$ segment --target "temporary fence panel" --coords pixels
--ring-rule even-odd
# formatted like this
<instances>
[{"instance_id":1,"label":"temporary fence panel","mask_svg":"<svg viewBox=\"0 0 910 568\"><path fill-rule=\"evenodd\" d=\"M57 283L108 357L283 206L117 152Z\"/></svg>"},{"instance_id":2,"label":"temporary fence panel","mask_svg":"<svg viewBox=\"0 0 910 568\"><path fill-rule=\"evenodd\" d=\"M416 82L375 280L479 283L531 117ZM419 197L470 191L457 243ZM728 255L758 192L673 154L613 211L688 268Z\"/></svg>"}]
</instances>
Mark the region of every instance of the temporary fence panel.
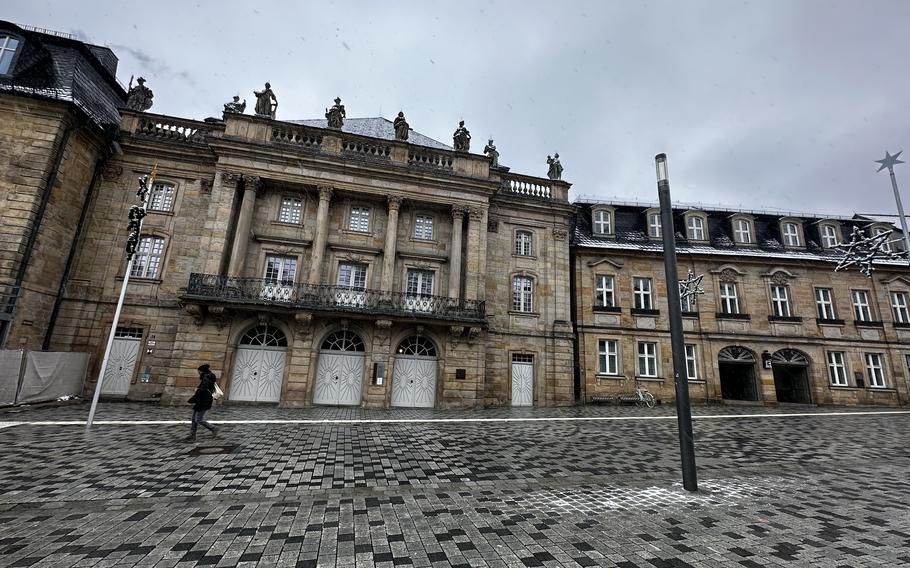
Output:
<instances>
[{"instance_id":1,"label":"temporary fence panel","mask_svg":"<svg viewBox=\"0 0 910 568\"><path fill-rule=\"evenodd\" d=\"M62 396L77 396L82 394L88 363L88 354L84 353L64 352L28 352L25 370L15 404L43 402L54 400Z\"/></svg>"},{"instance_id":2,"label":"temporary fence panel","mask_svg":"<svg viewBox=\"0 0 910 568\"><path fill-rule=\"evenodd\" d=\"M22 350L0 350L0 406L11 405L15 404L16 396L19 386L22 368L22 364L25 352Z\"/></svg>"}]
</instances>

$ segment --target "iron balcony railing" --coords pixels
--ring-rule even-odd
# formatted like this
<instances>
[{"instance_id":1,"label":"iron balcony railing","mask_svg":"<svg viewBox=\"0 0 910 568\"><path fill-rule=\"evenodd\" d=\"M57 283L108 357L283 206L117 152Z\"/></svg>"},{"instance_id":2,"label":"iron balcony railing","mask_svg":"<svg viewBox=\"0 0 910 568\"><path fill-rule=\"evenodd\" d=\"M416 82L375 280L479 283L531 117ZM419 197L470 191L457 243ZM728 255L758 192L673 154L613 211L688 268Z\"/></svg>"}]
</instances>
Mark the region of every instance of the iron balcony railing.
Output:
<instances>
[{"instance_id":1,"label":"iron balcony railing","mask_svg":"<svg viewBox=\"0 0 910 568\"><path fill-rule=\"evenodd\" d=\"M373 315L404 316L447 319L465 321L483 321L485 317L485 305L483 301L458 299L439 296L409 294L368 289L358 290L342 286L299 284L260 278L234 277L195 273L191 273L184 298L189 299L245 304L276 305L319 311L328 311L366 313Z\"/></svg>"}]
</instances>

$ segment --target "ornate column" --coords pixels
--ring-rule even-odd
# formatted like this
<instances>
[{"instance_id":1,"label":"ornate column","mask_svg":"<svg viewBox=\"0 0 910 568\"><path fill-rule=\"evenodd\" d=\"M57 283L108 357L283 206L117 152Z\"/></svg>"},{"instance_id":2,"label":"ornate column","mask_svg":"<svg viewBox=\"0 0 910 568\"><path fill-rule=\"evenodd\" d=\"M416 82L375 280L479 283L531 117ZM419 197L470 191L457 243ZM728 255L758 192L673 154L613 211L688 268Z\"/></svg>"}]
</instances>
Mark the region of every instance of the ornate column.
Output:
<instances>
[{"instance_id":1,"label":"ornate column","mask_svg":"<svg viewBox=\"0 0 910 568\"><path fill-rule=\"evenodd\" d=\"M255 206L256 197L260 184L260 178L256 176L244 176L242 178L244 190L237 227L235 232L228 270L228 276L241 276L243 271L248 244L250 239L251 222Z\"/></svg>"},{"instance_id":2,"label":"ornate column","mask_svg":"<svg viewBox=\"0 0 910 568\"><path fill-rule=\"evenodd\" d=\"M398 222L400 207L403 200L400 196L388 196L388 217L383 256L383 264L381 278L380 289L387 292L392 290L394 275L396 253Z\"/></svg>"},{"instance_id":3,"label":"ornate column","mask_svg":"<svg viewBox=\"0 0 910 568\"><path fill-rule=\"evenodd\" d=\"M482 209L469 209L469 218L467 242L467 250L465 268L466 281L465 286L465 298L469 300L476 300L479 296L479 287L478 280L481 269L480 262L480 237L482 228L481 226L484 216Z\"/></svg>"},{"instance_id":4,"label":"ornate column","mask_svg":"<svg viewBox=\"0 0 910 568\"><path fill-rule=\"evenodd\" d=\"M467 207L459 206L453 206L452 211L453 227L450 259L449 276L448 295L450 298L457 299L461 297L460 293L462 261L461 255L462 247L463 220L468 211Z\"/></svg>"},{"instance_id":5,"label":"ornate column","mask_svg":"<svg viewBox=\"0 0 910 568\"><path fill-rule=\"evenodd\" d=\"M310 267L308 282L310 284L320 284L320 280L322 269L322 264L327 237L328 221L328 211L333 192L332 187L319 187L319 202L317 211L316 226L316 230L311 252Z\"/></svg>"}]
</instances>

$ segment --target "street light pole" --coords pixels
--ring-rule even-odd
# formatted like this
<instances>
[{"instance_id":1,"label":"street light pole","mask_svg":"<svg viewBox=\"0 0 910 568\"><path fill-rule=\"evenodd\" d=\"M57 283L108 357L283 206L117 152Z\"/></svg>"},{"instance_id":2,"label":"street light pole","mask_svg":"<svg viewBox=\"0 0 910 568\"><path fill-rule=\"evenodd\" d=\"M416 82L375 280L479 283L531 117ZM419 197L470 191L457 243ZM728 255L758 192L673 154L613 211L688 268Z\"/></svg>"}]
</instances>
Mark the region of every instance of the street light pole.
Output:
<instances>
[{"instance_id":1,"label":"street light pole","mask_svg":"<svg viewBox=\"0 0 910 568\"><path fill-rule=\"evenodd\" d=\"M886 168L888 169L892 186L901 223L905 243L905 249L908 254L908 261L910 261L910 233L908 233L906 218L903 209L893 168L897 164L905 163L897 158L902 154L901 150L892 156L886 150L886 155L884 159L876 161L882 165L877 171L879 172Z\"/></svg>"},{"instance_id":2,"label":"street light pole","mask_svg":"<svg viewBox=\"0 0 910 568\"><path fill-rule=\"evenodd\" d=\"M683 481L684 488L691 492L698 491L689 393L681 310L679 283L675 245L675 235L669 185L666 153L655 156L657 175L664 255L665 272L675 384L676 403Z\"/></svg>"}]
</instances>

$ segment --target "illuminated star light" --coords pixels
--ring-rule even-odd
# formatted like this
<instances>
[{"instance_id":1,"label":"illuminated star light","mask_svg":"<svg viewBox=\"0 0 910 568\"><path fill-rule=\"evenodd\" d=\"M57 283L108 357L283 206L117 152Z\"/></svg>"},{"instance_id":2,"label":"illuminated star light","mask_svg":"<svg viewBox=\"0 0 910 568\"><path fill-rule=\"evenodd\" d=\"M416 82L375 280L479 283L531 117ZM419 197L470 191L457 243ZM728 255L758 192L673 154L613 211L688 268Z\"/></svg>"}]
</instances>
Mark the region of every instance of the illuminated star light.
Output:
<instances>
[{"instance_id":1,"label":"illuminated star light","mask_svg":"<svg viewBox=\"0 0 910 568\"><path fill-rule=\"evenodd\" d=\"M879 172L886 168L891 172L893 172L893 166L895 165L905 163L897 158L902 154L902 151L897 152L895 155L891 156L887 150L886 154L884 159L875 162L881 164L881 167L876 171Z\"/></svg>"},{"instance_id":2,"label":"illuminated star light","mask_svg":"<svg viewBox=\"0 0 910 568\"><path fill-rule=\"evenodd\" d=\"M845 270L851 266L857 266L860 272L871 278L871 273L874 269L872 263L876 260L887 260L898 258L899 254L885 249L886 246L890 248L892 242L890 238L892 231L886 231L872 237L866 237L864 231L854 227L849 243L840 243L835 247L844 253L843 257L835 268L835 271Z\"/></svg>"},{"instance_id":3,"label":"illuminated star light","mask_svg":"<svg viewBox=\"0 0 910 568\"><path fill-rule=\"evenodd\" d=\"M687 299L687 297L700 295L705 293L705 292L700 285L704 275L702 274L697 276L689 269L686 280L679 281L680 295L681 300Z\"/></svg>"}]
</instances>

